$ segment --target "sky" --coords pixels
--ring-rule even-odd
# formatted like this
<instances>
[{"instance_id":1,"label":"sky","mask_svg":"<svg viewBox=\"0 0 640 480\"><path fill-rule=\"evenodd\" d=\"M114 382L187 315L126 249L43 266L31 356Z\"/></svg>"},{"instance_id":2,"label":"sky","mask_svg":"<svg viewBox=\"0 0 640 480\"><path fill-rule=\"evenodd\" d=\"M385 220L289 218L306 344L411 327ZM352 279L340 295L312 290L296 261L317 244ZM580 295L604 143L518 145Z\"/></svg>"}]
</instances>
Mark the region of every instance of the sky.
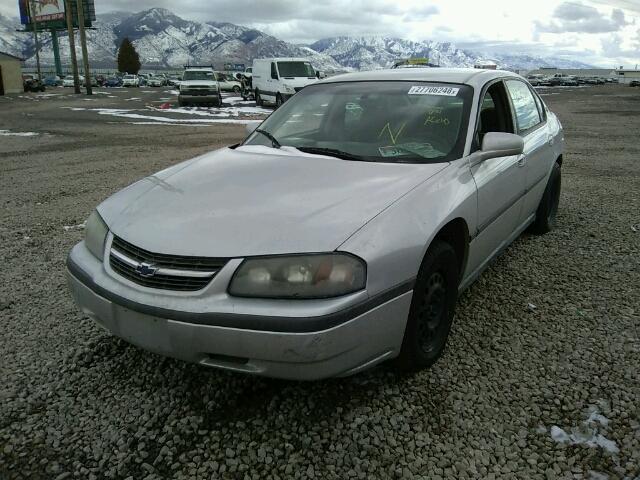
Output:
<instances>
[{"instance_id":1,"label":"sky","mask_svg":"<svg viewBox=\"0 0 640 480\"><path fill-rule=\"evenodd\" d=\"M450 41L460 47L501 53L520 52L538 55L567 57L603 67L624 66L631 69L640 63L640 0L353 0L180 0L95 0L97 14L113 11L138 11L154 7L167 8L183 18L201 21L226 21L259 29L289 42L310 43L322 38L341 35L384 35L418 41L427 40ZM0 0L0 15L17 16L17 0Z\"/></svg>"}]
</instances>

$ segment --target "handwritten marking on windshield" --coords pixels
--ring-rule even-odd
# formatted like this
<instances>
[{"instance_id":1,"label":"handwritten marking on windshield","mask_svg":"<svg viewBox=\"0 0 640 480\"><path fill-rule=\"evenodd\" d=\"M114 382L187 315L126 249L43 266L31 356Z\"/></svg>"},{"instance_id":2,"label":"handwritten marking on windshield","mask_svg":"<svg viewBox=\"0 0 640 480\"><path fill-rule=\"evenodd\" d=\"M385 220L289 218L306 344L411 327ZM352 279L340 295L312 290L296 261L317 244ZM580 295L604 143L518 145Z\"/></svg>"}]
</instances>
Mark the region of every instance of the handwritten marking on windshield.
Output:
<instances>
[{"instance_id":1,"label":"handwritten marking on windshield","mask_svg":"<svg viewBox=\"0 0 640 480\"><path fill-rule=\"evenodd\" d=\"M400 136L406 124L406 122L402 124L395 134L395 136L393 132L390 125L390 122L386 122L388 123L383 127L378 136L378 139L380 139L386 130L387 132L388 130L389 136L393 144L395 145L397 140Z\"/></svg>"},{"instance_id":2,"label":"handwritten marking on windshield","mask_svg":"<svg viewBox=\"0 0 640 480\"><path fill-rule=\"evenodd\" d=\"M447 126L451 123L448 117L442 115L443 108L437 107L427 111L423 125L425 126L430 124L434 124L438 125L439 124Z\"/></svg>"}]
</instances>

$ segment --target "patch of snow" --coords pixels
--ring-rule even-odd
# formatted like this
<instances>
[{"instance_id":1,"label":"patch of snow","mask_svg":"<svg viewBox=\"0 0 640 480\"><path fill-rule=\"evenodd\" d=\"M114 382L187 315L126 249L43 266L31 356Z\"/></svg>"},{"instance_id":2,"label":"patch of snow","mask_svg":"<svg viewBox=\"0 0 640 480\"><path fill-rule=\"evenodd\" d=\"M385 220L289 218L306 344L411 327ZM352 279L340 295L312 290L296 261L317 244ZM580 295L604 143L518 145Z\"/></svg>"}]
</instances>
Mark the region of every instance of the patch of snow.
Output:
<instances>
[{"instance_id":1,"label":"patch of snow","mask_svg":"<svg viewBox=\"0 0 640 480\"><path fill-rule=\"evenodd\" d=\"M589 475L587 480L608 480L609 476L606 474L601 473L593 471L594 470L590 470L589 469L588 474Z\"/></svg>"},{"instance_id":2,"label":"patch of snow","mask_svg":"<svg viewBox=\"0 0 640 480\"><path fill-rule=\"evenodd\" d=\"M12 132L9 130L0 130L0 136L11 136L26 137L30 137L37 136L40 134L36 132Z\"/></svg>"},{"instance_id":3,"label":"patch of snow","mask_svg":"<svg viewBox=\"0 0 640 480\"><path fill-rule=\"evenodd\" d=\"M138 97L133 97L131 98L125 99L125 101L138 101L142 99Z\"/></svg>"},{"instance_id":4,"label":"patch of snow","mask_svg":"<svg viewBox=\"0 0 640 480\"><path fill-rule=\"evenodd\" d=\"M144 125L167 126L189 126L190 128L197 127L208 127L212 125L208 124L198 124L192 125L194 124L178 123L170 123L153 121L151 122L127 122L128 124L135 125ZM112 123L119 123L117 122L109 122Z\"/></svg>"},{"instance_id":5,"label":"patch of snow","mask_svg":"<svg viewBox=\"0 0 640 480\"><path fill-rule=\"evenodd\" d=\"M558 426L553 425L550 430L550 435L553 440L559 443L568 443L572 445L585 445L592 448L599 447L610 453L618 453L619 449L615 441L608 439L599 432L600 427L605 428L609 426L609 420L603 415L599 413L598 407L590 406L588 416L582 424L576 427L572 427L568 432Z\"/></svg>"},{"instance_id":6,"label":"patch of snow","mask_svg":"<svg viewBox=\"0 0 640 480\"><path fill-rule=\"evenodd\" d=\"M203 123L205 124L220 123L247 124L256 120L248 119L241 119L219 118L211 119L205 118L189 119L164 117L149 115L145 115L137 113L129 113L136 110L126 109L95 108L91 109L77 107L61 107L74 111L90 111L98 113L100 115L106 115L148 122L157 122L179 124L194 124ZM153 110L161 111L158 108ZM163 110L167 112L172 110Z\"/></svg>"},{"instance_id":7,"label":"patch of snow","mask_svg":"<svg viewBox=\"0 0 640 480\"><path fill-rule=\"evenodd\" d=\"M232 116L236 117L240 115L269 115L272 111L264 108L253 106L243 106L233 107L207 108L189 108L181 107L166 109L160 109L153 107L149 107L149 109L162 111L170 113L176 113L190 115L210 117L225 117Z\"/></svg>"}]
</instances>

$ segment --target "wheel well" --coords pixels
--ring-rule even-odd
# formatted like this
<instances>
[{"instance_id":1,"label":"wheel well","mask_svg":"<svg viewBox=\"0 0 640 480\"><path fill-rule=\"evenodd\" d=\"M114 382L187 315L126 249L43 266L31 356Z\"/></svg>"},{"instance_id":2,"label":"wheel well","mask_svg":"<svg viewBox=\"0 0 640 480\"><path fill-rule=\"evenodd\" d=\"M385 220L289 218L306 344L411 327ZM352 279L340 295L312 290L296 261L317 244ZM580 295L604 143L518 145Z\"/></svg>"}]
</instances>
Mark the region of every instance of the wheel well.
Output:
<instances>
[{"instance_id":1,"label":"wheel well","mask_svg":"<svg viewBox=\"0 0 640 480\"><path fill-rule=\"evenodd\" d=\"M556 159L556 163L557 163L561 166L562 166L563 158L563 156L561 155Z\"/></svg>"},{"instance_id":2,"label":"wheel well","mask_svg":"<svg viewBox=\"0 0 640 480\"><path fill-rule=\"evenodd\" d=\"M455 251L458 262L458 267L459 277L461 280L467 263L469 240L469 232L467 224L465 220L461 218L457 218L444 225L434 238L434 240L441 240L449 244Z\"/></svg>"}]
</instances>

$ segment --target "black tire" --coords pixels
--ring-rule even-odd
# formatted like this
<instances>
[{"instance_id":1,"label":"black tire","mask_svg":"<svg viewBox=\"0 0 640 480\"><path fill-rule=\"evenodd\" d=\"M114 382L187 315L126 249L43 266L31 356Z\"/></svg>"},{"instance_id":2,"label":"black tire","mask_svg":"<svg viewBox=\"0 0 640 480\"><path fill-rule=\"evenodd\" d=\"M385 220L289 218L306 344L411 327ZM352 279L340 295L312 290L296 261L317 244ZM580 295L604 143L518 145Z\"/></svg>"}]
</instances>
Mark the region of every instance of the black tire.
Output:
<instances>
[{"instance_id":1,"label":"black tire","mask_svg":"<svg viewBox=\"0 0 640 480\"><path fill-rule=\"evenodd\" d=\"M186 102L182 101L184 100L179 100L178 103L180 107L185 107L187 105Z\"/></svg>"},{"instance_id":2,"label":"black tire","mask_svg":"<svg viewBox=\"0 0 640 480\"><path fill-rule=\"evenodd\" d=\"M276 99L276 109L280 108L284 102L282 97L279 92L278 94L277 92Z\"/></svg>"},{"instance_id":3,"label":"black tire","mask_svg":"<svg viewBox=\"0 0 640 480\"><path fill-rule=\"evenodd\" d=\"M259 91L260 90L256 89L254 94L255 96L255 101L257 106L263 106L263 103L259 93Z\"/></svg>"},{"instance_id":4,"label":"black tire","mask_svg":"<svg viewBox=\"0 0 640 480\"><path fill-rule=\"evenodd\" d=\"M453 321L457 299L459 281L457 256L453 248L449 244L442 241L436 240L429 248L422 262L413 291L413 296L405 330L401 351L396 360L396 365L401 369L407 371L413 371L429 367L434 364L443 353Z\"/></svg>"},{"instance_id":5,"label":"black tire","mask_svg":"<svg viewBox=\"0 0 640 480\"><path fill-rule=\"evenodd\" d=\"M233 87L233 91L235 94L239 94L241 92L241 88L237 85Z\"/></svg>"},{"instance_id":6,"label":"black tire","mask_svg":"<svg viewBox=\"0 0 640 480\"><path fill-rule=\"evenodd\" d=\"M530 228L531 232L537 234L544 234L552 230L555 226L560 197L561 187L561 166L556 162L553 166L549 179L542 198L536 212L536 218Z\"/></svg>"}]
</instances>

